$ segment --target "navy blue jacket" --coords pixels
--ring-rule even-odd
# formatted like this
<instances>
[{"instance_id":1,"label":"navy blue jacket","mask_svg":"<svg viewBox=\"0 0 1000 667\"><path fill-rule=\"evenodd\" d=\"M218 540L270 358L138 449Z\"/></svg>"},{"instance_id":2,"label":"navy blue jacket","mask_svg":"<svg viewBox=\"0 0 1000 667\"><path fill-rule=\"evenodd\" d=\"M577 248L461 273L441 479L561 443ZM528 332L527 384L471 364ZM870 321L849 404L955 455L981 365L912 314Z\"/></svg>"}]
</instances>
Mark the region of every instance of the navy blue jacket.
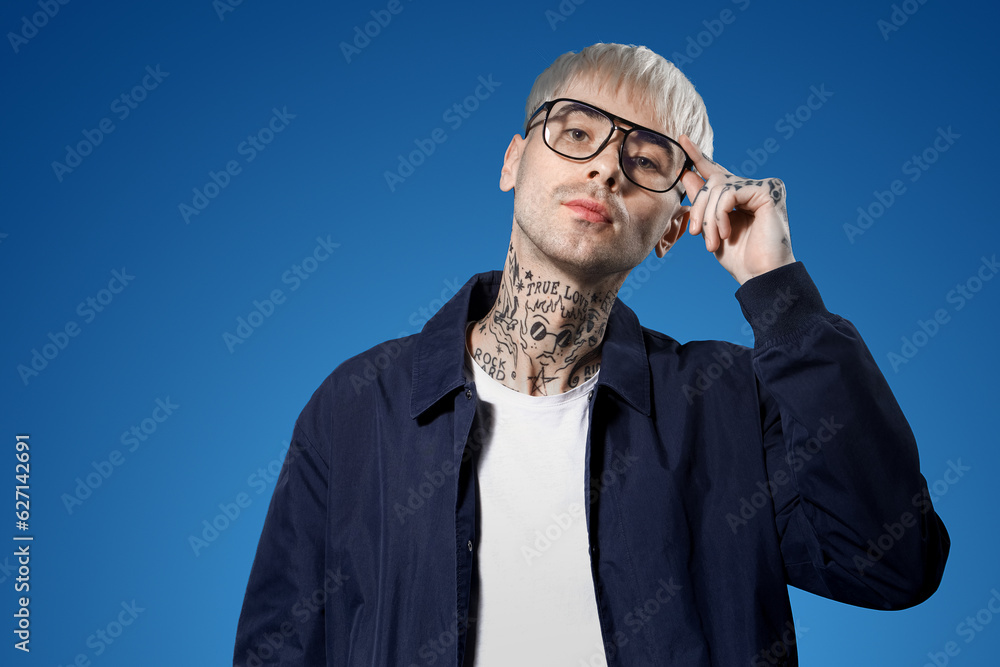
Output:
<instances>
[{"instance_id":1,"label":"navy blue jacket","mask_svg":"<svg viewBox=\"0 0 1000 667\"><path fill-rule=\"evenodd\" d=\"M713 341L682 343L640 326L636 315L619 300L609 315L586 449L585 491L593 580L609 666L713 666L798 664L787 584L849 604L884 610L905 608L927 599L940 582L949 547L948 533L931 506L911 430L869 351L851 322L828 312L801 262L750 279L735 293L756 337L753 348ZM238 625L233 665L459 666L468 658L476 623L467 612L476 587L477 503L474 459L486 433L476 418L477 387L463 373L466 322L483 317L497 298L501 273L476 274L416 335L389 341L344 362L322 383L301 414L269 506Z\"/></svg>"}]
</instances>

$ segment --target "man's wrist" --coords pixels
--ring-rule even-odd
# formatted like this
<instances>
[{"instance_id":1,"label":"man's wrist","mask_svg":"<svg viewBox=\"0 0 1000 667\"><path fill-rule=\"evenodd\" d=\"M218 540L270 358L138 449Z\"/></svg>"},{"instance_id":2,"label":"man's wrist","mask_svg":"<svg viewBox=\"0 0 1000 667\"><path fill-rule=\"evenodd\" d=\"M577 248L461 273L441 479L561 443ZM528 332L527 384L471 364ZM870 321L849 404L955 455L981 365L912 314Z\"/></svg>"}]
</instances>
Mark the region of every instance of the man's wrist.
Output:
<instances>
[{"instance_id":1,"label":"man's wrist","mask_svg":"<svg viewBox=\"0 0 1000 667\"><path fill-rule=\"evenodd\" d=\"M817 316L829 315L817 288L801 262L795 261L749 279L738 288L735 295L747 320L754 331L756 345L792 333Z\"/></svg>"}]
</instances>

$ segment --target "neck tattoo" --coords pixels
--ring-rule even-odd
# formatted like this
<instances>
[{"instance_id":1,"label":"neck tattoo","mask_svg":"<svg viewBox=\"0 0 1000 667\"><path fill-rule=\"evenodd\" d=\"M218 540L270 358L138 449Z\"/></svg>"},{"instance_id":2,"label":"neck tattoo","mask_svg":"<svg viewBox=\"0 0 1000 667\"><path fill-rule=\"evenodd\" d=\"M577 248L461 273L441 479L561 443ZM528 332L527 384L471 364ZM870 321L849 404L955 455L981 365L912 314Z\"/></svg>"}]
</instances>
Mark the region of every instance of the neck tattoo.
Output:
<instances>
[{"instance_id":1,"label":"neck tattoo","mask_svg":"<svg viewBox=\"0 0 1000 667\"><path fill-rule=\"evenodd\" d=\"M509 248L498 298L491 310L469 330L469 351L475 363L492 378L513 389L532 395L549 395L563 392L594 376L600 368L601 350L607 320L616 298L616 290L606 289L584 292L563 281L546 279L520 263L511 243Z\"/></svg>"}]
</instances>

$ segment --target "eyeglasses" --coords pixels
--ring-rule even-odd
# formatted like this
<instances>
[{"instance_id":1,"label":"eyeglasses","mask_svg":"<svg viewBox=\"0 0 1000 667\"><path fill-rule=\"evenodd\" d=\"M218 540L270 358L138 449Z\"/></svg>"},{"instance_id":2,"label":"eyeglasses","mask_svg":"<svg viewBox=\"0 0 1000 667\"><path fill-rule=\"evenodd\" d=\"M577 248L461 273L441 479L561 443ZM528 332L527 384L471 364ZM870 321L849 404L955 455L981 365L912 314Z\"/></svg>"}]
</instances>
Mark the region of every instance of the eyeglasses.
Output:
<instances>
[{"instance_id":1,"label":"eyeglasses","mask_svg":"<svg viewBox=\"0 0 1000 667\"><path fill-rule=\"evenodd\" d=\"M619 163L625 176L639 187L655 192L667 192L677 184L685 170L693 167L693 162L678 142L664 135L608 113L596 107L569 98L560 98L545 103L534 112L526 124L525 137L530 129L532 120L544 110L543 136L545 145L558 154L570 159L582 161L593 158L607 146L616 130L622 131L624 136L619 152ZM629 129L619 127L618 121L631 125ZM682 201L685 196L685 191L678 189Z\"/></svg>"}]
</instances>

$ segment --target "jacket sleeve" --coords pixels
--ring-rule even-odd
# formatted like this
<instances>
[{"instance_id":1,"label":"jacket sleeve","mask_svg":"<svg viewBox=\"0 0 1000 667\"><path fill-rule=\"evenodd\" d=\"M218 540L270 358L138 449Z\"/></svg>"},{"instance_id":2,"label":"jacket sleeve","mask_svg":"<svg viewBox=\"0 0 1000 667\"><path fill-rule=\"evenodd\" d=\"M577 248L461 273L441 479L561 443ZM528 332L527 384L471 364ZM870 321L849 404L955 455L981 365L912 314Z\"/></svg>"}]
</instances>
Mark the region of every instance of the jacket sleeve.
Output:
<instances>
[{"instance_id":1,"label":"jacket sleeve","mask_svg":"<svg viewBox=\"0 0 1000 667\"><path fill-rule=\"evenodd\" d=\"M251 571L237 628L233 662L234 667L260 667L264 665L302 666L327 664L325 652L324 605L327 590L331 583L325 573L325 533L328 463L314 446L303 426L305 411L297 424L270 502Z\"/></svg>"},{"instance_id":2,"label":"jacket sleeve","mask_svg":"<svg viewBox=\"0 0 1000 667\"><path fill-rule=\"evenodd\" d=\"M816 288L800 261L749 280L735 294L756 335L752 361L759 388L766 468L770 481L790 479L791 483L771 483L776 525L787 583L840 602L877 609L903 609L928 599L939 585L950 546L948 533L934 510L919 465L916 443L910 428L885 379L855 327L846 320L827 311Z\"/></svg>"}]
</instances>

